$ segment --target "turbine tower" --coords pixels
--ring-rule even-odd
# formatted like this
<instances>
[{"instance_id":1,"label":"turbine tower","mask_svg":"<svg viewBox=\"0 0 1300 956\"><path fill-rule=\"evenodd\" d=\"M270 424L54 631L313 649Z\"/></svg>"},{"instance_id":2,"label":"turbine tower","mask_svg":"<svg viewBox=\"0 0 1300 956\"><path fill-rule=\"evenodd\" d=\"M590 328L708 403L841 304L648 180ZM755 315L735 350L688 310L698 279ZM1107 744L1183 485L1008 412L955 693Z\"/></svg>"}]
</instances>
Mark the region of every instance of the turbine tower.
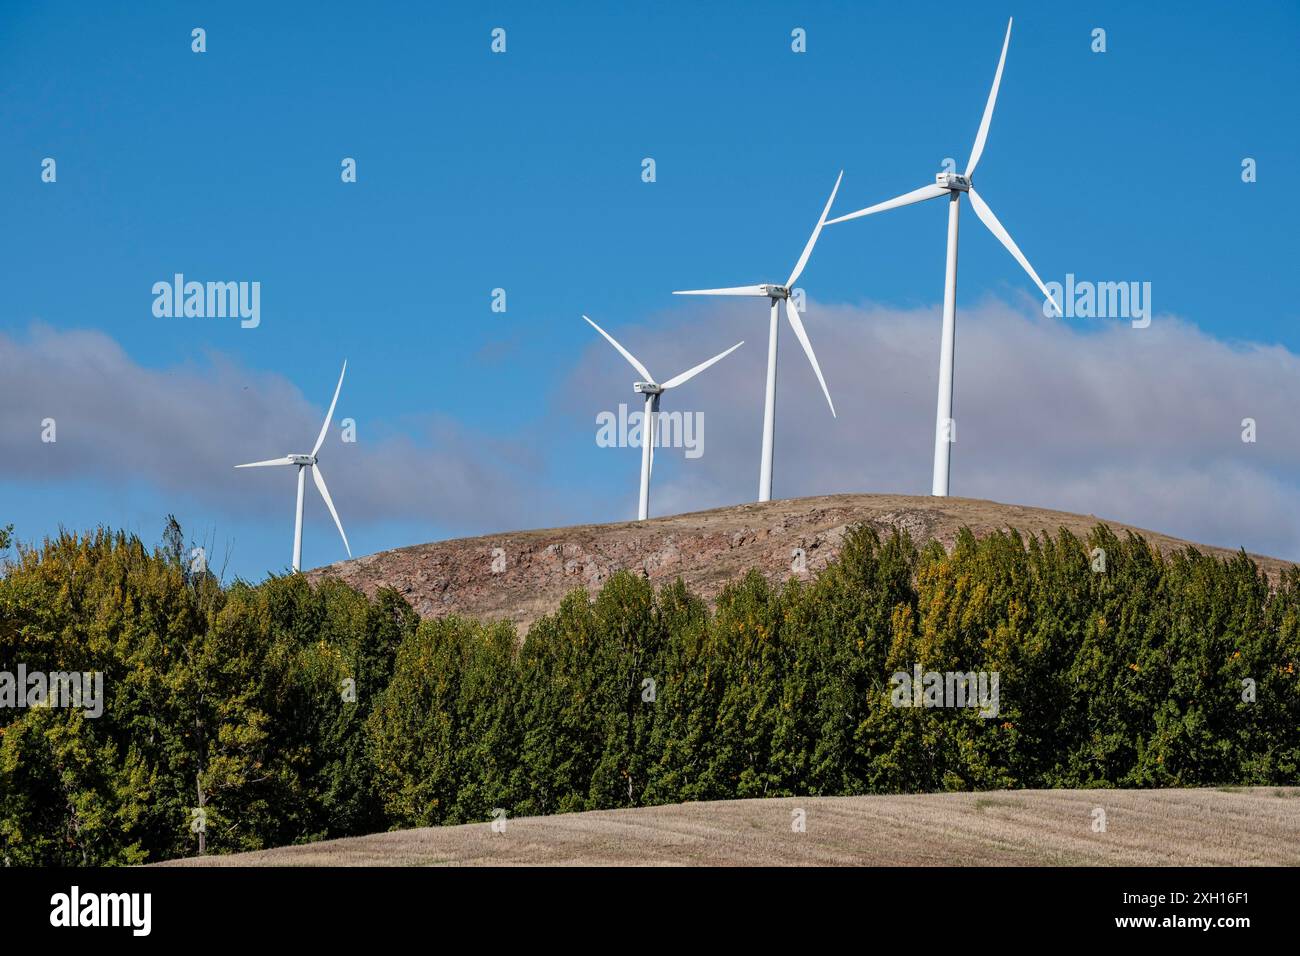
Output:
<instances>
[{"instance_id":1,"label":"turbine tower","mask_svg":"<svg viewBox=\"0 0 1300 956\"><path fill-rule=\"evenodd\" d=\"M657 432L657 417L661 394L684 383L733 352L742 345L744 341L659 385L643 364L611 336L584 314L584 319L620 353L645 380L634 382L634 391L645 396L642 424L642 454L638 514L638 520L647 520L649 504L649 484L652 471L654 448Z\"/></svg>"},{"instance_id":2,"label":"turbine tower","mask_svg":"<svg viewBox=\"0 0 1300 956\"><path fill-rule=\"evenodd\" d=\"M310 471L314 482L337 527L349 557L351 557L350 546L320 469L317 456L325 440L339 396L347 365L345 360L334 395L314 446L309 454L292 454L279 458L234 466L240 468L292 465L297 466L297 492L293 548L292 569L296 573L300 570L305 478L305 472Z\"/></svg>"},{"instance_id":3,"label":"turbine tower","mask_svg":"<svg viewBox=\"0 0 1300 956\"><path fill-rule=\"evenodd\" d=\"M976 215L1019 263L1060 315L1060 307L1010 235L974 188L972 178L985 145L1003 72L1012 24L1010 19L992 86L967 166L964 174L945 172L937 174L935 183L883 202L831 220L827 224L835 224L946 195L949 200L946 262L932 490L932 496L948 496L951 446L954 439L952 418L955 339L955 298L957 267L959 199L966 192Z\"/></svg>"},{"instance_id":4,"label":"turbine tower","mask_svg":"<svg viewBox=\"0 0 1300 956\"><path fill-rule=\"evenodd\" d=\"M697 290L675 291L674 295L709 295L766 297L771 300L764 416L758 497L760 503L771 499L773 464L776 376L780 301L784 301L786 316L816 375L834 418L835 411L828 389L811 344L797 310L789 297L795 283L804 269L832 206L842 178L841 171L823 211L794 268L784 285L763 285Z\"/></svg>"}]
</instances>

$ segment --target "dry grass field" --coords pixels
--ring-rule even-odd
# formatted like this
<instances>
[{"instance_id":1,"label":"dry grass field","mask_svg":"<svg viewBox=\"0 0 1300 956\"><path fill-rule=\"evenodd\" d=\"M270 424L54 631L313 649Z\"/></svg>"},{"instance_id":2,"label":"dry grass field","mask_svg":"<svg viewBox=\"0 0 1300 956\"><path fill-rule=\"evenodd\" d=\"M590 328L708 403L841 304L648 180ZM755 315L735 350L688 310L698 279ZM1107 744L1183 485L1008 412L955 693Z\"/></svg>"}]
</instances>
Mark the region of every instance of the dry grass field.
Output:
<instances>
[{"instance_id":1,"label":"dry grass field","mask_svg":"<svg viewBox=\"0 0 1300 956\"><path fill-rule=\"evenodd\" d=\"M823 865L1047 865L1080 866L1110 865L1201 866L1300 865L1300 787L1173 790L1071 790L739 800L507 820L505 832L493 832L489 823L399 831L236 855L176 861L169 865L298 866L381 865L403 866L624 865ZM1096 807L1105 811L1105 832L1093 832ZM805 811L805 832L793 831L794 812Z\"/></svg>"}]
</instances>

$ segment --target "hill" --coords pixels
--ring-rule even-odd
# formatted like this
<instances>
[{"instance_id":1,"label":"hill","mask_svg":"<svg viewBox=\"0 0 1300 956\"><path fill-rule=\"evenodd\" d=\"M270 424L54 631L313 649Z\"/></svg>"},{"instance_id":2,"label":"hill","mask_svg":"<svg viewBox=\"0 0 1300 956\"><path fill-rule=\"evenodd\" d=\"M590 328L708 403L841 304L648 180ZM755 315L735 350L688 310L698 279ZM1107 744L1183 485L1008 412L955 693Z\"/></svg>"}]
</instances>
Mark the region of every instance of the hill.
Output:
<instances>
[{"instance_id":1,"label":"hill","mask_svg":"<svg viewBox=\"0 0 1300 956\"><path fill-rule=\"evenodd\" d=\"M739 800L581 813L508 820L504 832L493 832L489 823L405 830L242 854L175 861L174 865L302 866L325 865L1169 865L1224 866L1300 864L1300 788L1225 788L1170 790L1064 790ZM793 811L806 813L804 833L792 830ZM1105 810L1105 832L1093 832L1096 808Z\"/></svg>"},{"instance_id":2,"label":"hill","mask_svg":"<svg viewBox=\"0 0 1300 956\"><path fill-rule=\"evenodd\" d=\"M334 576L373 597L381 587L392 586L424 617L468 615L484 619L510 619L524 629L536 618L555 609L565 594L579 585L594 591L618 569L638 570L657 585L680 576L692 590L711 601L727 582L756 567L774 581L819 570L837 554L846 529L864 522L885 533L895 527L909 531L918 543L934 538L950 547L963 525L980 537L997 530L1016 529L1023 533L1055 532L1063 527L1081 536L1100 522L1120 533L1134 531L1165 553L1194 543L1094 516L964 498L867 494L826 496L755 503L634 522L623 522L504 533L409 546L334 564L307 572L310 579ZM1289 562L1251 555L1273 577ZM1228 556L1234 549L1195 544L1201 551ZM804 573L796 570L797 548L802 550Z\"/></svg>"}]
</instances>

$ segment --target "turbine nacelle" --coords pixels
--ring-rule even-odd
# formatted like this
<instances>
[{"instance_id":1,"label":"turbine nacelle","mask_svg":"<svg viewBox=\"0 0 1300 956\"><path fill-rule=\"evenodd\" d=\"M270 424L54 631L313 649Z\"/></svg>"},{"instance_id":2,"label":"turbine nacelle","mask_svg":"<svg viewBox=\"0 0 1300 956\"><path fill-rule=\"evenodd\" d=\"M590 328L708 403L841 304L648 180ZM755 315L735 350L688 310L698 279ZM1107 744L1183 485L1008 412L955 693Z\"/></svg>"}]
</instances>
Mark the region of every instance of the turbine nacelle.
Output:
<instances>
[{"instance_id":1,"label":"turbine nacelle","mask_svg":"<svg viewBox=\"0 0 1300 956\"><path fill-rule=\"evenodd\" d=\"M634 383L634 391L640 394L652 395L656 395L660 394L664 391L663 387L655 383L639 381Z\"/></svg>"},{"instance_id":2,"label":"turbine nacelle","mask_svg":"<svg viewBox=\"0 0 1300 956\"><path fill-rule=\"evenodd\" d=\"M946 189L967 192L971 189L971 180L969 176L959 174L951 172L941 172L936 175L936 185Z\"/></svg>"},{"instance_id":3,"label":"turbine nacelle","mask_svg":"<svg viewBox=\"0 0 1300 956\"><path fill-rule=\"evenodd\" d=\"M789 299L791 289L784 286L768 284L759 285L759 288L763 294L775 300Z\"/></svg>"},{"instance_id":4,"label":"turbine nacelle","mask_svg":"<svg viewBox=\"0 0 1300 956\"><path fill-rule=\"evenodd\" d=\"M317 457L310 455L295 454L286 456L292 464L300 466L308 466L317 464Z\"/></svg>"}]
</instances>

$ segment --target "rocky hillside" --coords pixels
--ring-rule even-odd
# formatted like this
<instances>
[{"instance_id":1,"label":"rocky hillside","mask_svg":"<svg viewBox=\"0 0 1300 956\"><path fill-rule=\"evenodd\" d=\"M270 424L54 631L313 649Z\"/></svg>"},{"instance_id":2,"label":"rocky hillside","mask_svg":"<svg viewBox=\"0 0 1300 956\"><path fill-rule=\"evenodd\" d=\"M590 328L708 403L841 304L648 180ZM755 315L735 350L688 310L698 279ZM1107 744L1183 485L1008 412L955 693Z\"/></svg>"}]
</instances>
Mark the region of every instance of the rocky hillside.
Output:
<instances>
[{"instance_id":1,"label":"rocky hillside","mask_svg":"<svg viewBox=\"0 0 1300 956\"><path fill-rule=\"evenodd\" d=\"M504 533L410 546L334 564L309 572L309 578L336 577L371 595L385 585L399 590L423 617L463 614L489 619L512 619L524 630L534 619L554 609L566 593L579 586L594 590L616 570L636 570L657 583L679 577L704 598L713 599L727 582L756 567L774 581L815 572L835 556L847 528L866 522L885 533L895 527L908 530L918 542L934 538L950 546L963 525L980 536L1000 529L1016 529L1024 533L1053 532L1063 527L1081 536L1101 521L1119 533L1131 529L1165 552L1191 544L1183 540L1090 516L972 499L880 495L838 495L748 504L651 520ZM1271 576L1289 563L1252 555ZM1232 549L1197 545L1204 551L1227 555Z\"/></svg>"}]
</instances>

